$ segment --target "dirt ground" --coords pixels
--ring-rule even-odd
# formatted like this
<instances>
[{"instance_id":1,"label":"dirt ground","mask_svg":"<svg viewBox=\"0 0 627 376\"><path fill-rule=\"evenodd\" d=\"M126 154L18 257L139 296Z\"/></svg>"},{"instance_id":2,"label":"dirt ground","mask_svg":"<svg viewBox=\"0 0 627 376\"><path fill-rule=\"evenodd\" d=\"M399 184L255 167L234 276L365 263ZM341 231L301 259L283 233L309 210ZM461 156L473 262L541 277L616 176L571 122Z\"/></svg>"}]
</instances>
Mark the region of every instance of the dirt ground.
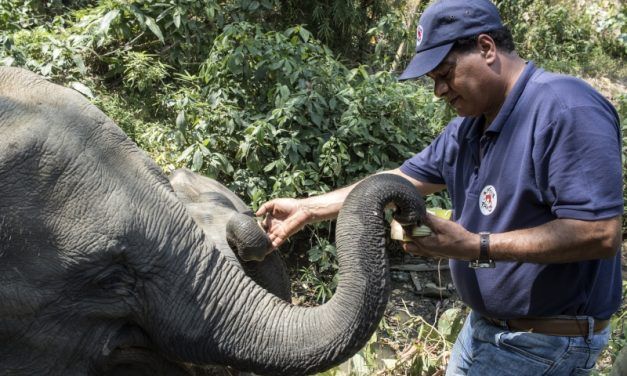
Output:
<instances>
[{"instance_id":1,"label":"dirt ground","mask_svg":"<svg viewBox=\"0 0 627 376\"><path fill-rule=\"evenodd\" d=\"M410 256L391 258L391 270L392 290L388 306L388 311L401 310L407 309L411 314L423 317L427 322L434 324L436 320L436 315L449 308L458 307L462 304L457 295L448 268L448 261L444 260L438 262L431 259L425 259ZM437 270L412 272L404 270L396 270L394 266L423 265Z\"/></svg>"}]
</instances>

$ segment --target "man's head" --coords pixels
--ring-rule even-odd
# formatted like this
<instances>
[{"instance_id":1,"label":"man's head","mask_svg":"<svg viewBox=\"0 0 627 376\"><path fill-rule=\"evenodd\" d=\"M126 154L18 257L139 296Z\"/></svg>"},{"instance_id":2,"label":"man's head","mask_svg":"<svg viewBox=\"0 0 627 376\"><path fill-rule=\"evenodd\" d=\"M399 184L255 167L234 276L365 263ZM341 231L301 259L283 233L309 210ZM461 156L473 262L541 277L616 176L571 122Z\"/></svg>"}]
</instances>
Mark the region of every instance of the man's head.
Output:
<instances>
[{"instance_id":1,"label":"man's head","mask_svg":"<svg viewBox=\"0 0 627 376\"><path fill-rule=\"evenodd\" d=\"M421 17L418 28L417 51L416 55L401 76L400 80L417 78L426 74L434 81L434 91L436 96L444 98L461 116L478 116L483 114L490 118L496 115L508 91L515 80L513 65L508 63L509 57L513 57L514 46L511 32L502 24L497 8L489 0L441 0L428 7ZM515 57L515 62L520 63L519 58ZM518 63L517 70L521 67Z\"/></svg>"},{"instance_id":2,"label":"man's head","mask_svg":"<svg viewBox=\"0 0 627 376\"><path fill-rule=\"evenodd\" d=\"M504 28L497 8L488 0L440 0L430 5L421 16L417 29L416 54L398 80L403 80L421 77L436 68L451 51L456 41L476 37L480 34L499 30Z\"/></svg>"}]
</instances>

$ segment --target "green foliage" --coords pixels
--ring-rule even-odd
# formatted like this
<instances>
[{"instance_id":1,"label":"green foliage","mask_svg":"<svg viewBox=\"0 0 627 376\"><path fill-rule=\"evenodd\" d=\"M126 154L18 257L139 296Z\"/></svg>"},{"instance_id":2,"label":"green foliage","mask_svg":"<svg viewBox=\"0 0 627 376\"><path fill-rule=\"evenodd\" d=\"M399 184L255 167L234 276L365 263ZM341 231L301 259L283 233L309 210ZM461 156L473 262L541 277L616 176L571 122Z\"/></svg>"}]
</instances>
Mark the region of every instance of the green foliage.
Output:
<instances>
[{"instance_id":1,"label":"green foliage","mask_svg":"<svg viewBox=\"0 0 627 376\"><path fill-rule=\"evenodd\" d=\"M371 29L377 27L384 29L390 23L395 23L398 19L399 11L406 1L370 0L315 0L311 1L291 0L279 1L281 8L281 16L280 25L286 27L297 24L303 24L314 33L316 38L341 55L343 59L351 65L359 65L359 62L373 61L372 57L375 52L376 40L367 35ZM394 37L399 33L387 34L387 38Z\"/></svg>"},{"instance_id":2,"label":"green foliage","mask_svg":"<svg viewBox=\"0 0 627 376\"><path fill-rule=\"evenodd\" d=\"M124 75L124 84L129 88L136 89L140 92L144 92L151 89L157 85L162 84L167 75L167 71L169 66L159 61L156 55L149 54L142 52L136 52L132 51L122 57L125 65Z\"/></svg>"},{"instance_id":3,"label":"green foliage","mask_svg":"<svg viewBox=\"0 0 627 376\"><path fill-rule=\"evenodd\" d=\"M322 304L331 298L337 286L338 280L338 266L336 256L336 247L323 237L316 240L316 245L311 248L307 251L309 265L299 270L299 283L302 288L309 296L313 296L313 300L318 304Z\"/></svg>"},{"instance_id":4,"label":"green foliage","mask_svg":"<svg viewBox=\"0 0 627 376\"><path fill-rule=\"evenodd\" d=\"M575 2L567 2L543 0L528 0L516 1L502 0L496 2L504 20L513 33L517 50L525 58L536 61L541 66L547 69L567 73L597 75L615 74L617 78L624 77L627 72L624 62L627 57L627 8L611 1Z\"/></svg>"},{"instance_id":5,"label":"green foliage","mask_svg":"<svg viewBox=\"0 0 627 376\"><path fill-rule=\"evenodd\" d=\"M454 342L462 327L466 315L463 309L457 308L452 308L443 312L434 325L430 323L420 316L413 315L406 310L400 311L392 316L382 320L377 331L366 345L353 357L341 365L318 375L318 376L389 375L433 375L442 374L445 369Z\"/></svg>"},{"instance_id":6,"label":"green foliage","mask_svg":"<svg viewBox=\"0 0 627 376\"><path fill-rule=\"evenodd\" d=\"M623 295L622 304L618 311L612 316L610 321L611 335L607 346L600 355L595 368L593 375L612 375L612 366L616 360L618 354L627 347L627 280L623 280L622 286Z\"/></svg>"},{"instance_id":7,"label":"green foliage","mask_svg":"<svg viewBox=\"0 0 627 376\"><path fill-rule=\"evenodd\" d=\"M255 204L275 196L299 196L327 191L334 187L345 185L380 169L393 167L425 145L440 129L445 111L442 103L434 101L430 91L422 86L397 83L389 73L369 74L364 67L349 69L337 61L331 51L315 40L301 25L282 32L266 31L257 26L244 22L230 25L216 39L210 54L202 64L197 76L180 77L190 85L182 87L172 98L171 107L179 120L163 131L163 137L173 140L178 148L179 156L171 165L184 164L229 183L235 178L237 189L252 198ZM171 158L163 154L162 161Z\"/></svg>"}]
</instances>

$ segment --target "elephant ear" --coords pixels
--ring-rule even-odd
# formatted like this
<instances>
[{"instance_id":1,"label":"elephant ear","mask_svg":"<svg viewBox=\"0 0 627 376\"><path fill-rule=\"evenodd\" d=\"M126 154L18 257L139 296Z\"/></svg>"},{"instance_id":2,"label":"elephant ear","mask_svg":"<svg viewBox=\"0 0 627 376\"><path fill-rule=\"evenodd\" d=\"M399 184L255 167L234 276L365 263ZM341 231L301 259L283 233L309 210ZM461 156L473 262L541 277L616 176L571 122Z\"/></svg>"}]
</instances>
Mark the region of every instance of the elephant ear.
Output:
<instances>
[{"instance_id":1,"label":"elephant ear","mask_svg":"<svg viewBox=\"0 0 627 376\"><path fill-rule=\"evenodd\" d=\"M262 287L285 301L291 301L290 281L285 263L277 252L267 253L270 246L270 242L266 234L257 223L253 216L252 212L240 198L219 182L192 172L186 169L179 169L174 172L170 178L170 183L175 193L196 223L203 231L207 239L213 242L218 250L225 256L233 261L243 269L246 274Z\"/></svg>"}]
</instances>

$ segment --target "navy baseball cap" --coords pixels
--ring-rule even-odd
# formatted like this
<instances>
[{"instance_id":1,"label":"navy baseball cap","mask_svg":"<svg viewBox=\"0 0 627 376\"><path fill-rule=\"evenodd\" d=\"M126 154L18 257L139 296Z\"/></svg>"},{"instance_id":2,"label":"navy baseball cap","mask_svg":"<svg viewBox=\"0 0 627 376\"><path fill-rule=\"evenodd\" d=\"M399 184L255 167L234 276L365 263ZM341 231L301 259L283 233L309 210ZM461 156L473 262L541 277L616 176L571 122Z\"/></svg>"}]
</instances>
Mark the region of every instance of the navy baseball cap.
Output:
<instances>
[{"instance_id":1,"label":"navy baseball cap","mask_svg":"<svg viewBox=\"0 0 627 376\"><path fill-rule=\"evenodd\" d=\"M399 78L401 80L417 78L426 74L437 67L450 51L456 40L474 36L483 32L487 32L502 28L503 26L498 10L494 4L488 0L440 0L430 5L424 12L420 18L417 30L416 54Z\"/></svg>"}]
</instances>

